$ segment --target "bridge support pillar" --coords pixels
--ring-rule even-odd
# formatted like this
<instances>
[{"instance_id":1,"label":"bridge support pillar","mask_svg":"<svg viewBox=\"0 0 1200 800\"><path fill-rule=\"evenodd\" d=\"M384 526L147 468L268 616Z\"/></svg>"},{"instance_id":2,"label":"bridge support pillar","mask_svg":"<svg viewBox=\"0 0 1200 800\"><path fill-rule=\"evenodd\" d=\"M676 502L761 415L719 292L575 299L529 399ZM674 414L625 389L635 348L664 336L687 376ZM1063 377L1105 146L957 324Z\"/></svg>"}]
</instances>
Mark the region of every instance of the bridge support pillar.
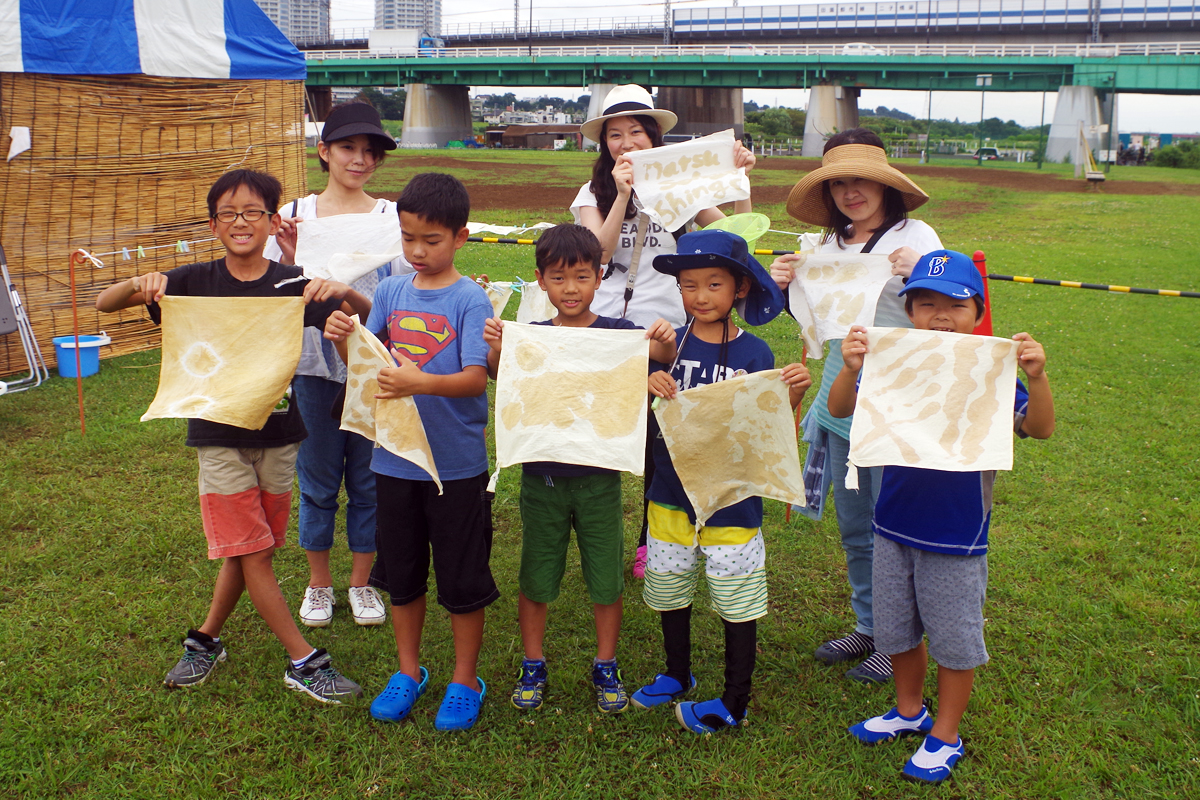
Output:
<instances>
[{"instance_id":1,"label":"bridge support pillar","mask_svg":"<svg viewBox=\"0 0 1200 800\"><path fill-rule=\"evenodd\" d=\"M658 108L670 110L678 116L679 122L671 133L706 135L732 128L736 139L742 139L744 132L743 92L741 88L669 87L660 87L656 104Z\"/></svg>"},{"instance_id":2,"label":"bridge support pillar","mask_svg":"<svg viewBox=\"0 0 1200 800\"><path fill-rule=\"evenodd\" d=\"M325 120L332 108L332 89L325 87L306 87L307 101L307 111L310 115L310 121L317 122Z\"/></svg>"},{"instance_id":3,"label":"bridge support pillar","mask_svg":"<svg viewBox=\"0 0 1200 800\"><path fill-rule=\"evenodd\" d=\"M823 155L824 144L834 133L851 129L859 126L858 101L860 92L858 88L823 84L811 86L801 156L819 158Z\"/></svg>"},{"instance_id":4,"label":"bridge support pillar","mask_svg":"<svg viewBox=\"0 0 1200 800\"><path fill-rule=\"evenodd\" d=\"M1088 128L1102 124L1111 116L1115 125L1115 94L1110 93L1106 99L1107 108L1103 109L1095 88L1088 86L1061 86L1058 91L1054 116L1047 140L1046 151L1046 160L1061 163L1068 159L1075 161L1078 157L1078 137L1081 123L1090 147L1094 149L1103 149L1107 145L1108 137L1099 133L1089 133Z\"/></svg>"},{"instance_id":5,"label":"bridge support pillar","mask_svg":"<svg viewBox=\"0 0 1200 800\"><path fill-rule=\"evenodd\" d=\"M460 85L409 84L405 87L407 93L401 147L445 146L449 140L466 138L473 135L468 87Z\"/></svg>"},{"instance_id":6,"label":"bridge support pillar","mask_svg":"<svg viewBox=\"0 0 1200 800\"><path fill-rule=\"evenodd\" d=\"M590 97L587 118L591 119L602 114L605 107L605 102L608 94L614 88L615 84L589 84L589 93ZM589 139L584 138L583 145L586 148L596 143Z\"/></svg>"}]
</instances>

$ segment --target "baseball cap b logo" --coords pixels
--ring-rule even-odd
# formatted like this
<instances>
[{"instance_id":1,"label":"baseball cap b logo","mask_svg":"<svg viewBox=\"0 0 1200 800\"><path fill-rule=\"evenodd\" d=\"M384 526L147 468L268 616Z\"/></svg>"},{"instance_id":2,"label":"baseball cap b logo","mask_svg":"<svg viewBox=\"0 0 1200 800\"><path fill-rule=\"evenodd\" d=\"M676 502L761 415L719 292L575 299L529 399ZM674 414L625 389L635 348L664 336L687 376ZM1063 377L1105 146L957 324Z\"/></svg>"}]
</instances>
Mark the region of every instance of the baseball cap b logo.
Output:
<instances>
[{"instance_id":1,"label":"baseball cap b logo","mask_svg":"<svg viewBox=\"0 0 1200 800\"><path fill-rule=\"evenodd\" d=\"M930 277L942 275L945 271L946 264L950 261L949 256L937 256L930 259L929 266L929 270L928 274Z\"/></svg>"}]
</instances>

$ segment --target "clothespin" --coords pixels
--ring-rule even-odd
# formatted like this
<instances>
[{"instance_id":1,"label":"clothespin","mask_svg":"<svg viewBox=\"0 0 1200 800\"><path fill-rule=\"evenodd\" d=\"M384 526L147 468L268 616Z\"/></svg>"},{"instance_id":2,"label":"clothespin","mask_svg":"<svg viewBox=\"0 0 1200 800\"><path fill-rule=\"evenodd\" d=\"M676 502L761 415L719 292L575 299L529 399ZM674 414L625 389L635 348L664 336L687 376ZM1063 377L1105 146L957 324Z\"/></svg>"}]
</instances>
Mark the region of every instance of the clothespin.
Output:
<instances>
[{"instance_id":1,"label":"clothespin","mask_svg":"<svg viewBox=\"0 0 1200 800\"><path fill-rule=\"evenodd\" d=\"M123 247L121 251L122 256L122 260L127 261L132 259L129 249L127 247Z\"/></svg>"},{"instance_id":2,"label":"clothespin","mask_svg":"<svg viewBox=\"0 0 1200 800\"><path fill-rule=\"evenodd\" d=\"M190 252L189 246L187 240L178 240L176 247L176 251L180 253L186 253Z\"/></svg>"},{"instance_id":3,"label":"clothespin","mask_svg":"<svg viewBox=\"0 0 1200 800\"><path fill-rule=\"evenodd\" d=\"M511 283L513 291L518 293L522 292L522 289L526 282L519 277L515 277Z\"/></svg>"},{"instance_id":4,"label":"clothespin","mask_svg":"<svg viewBox=\"0 0 1200 800\"><path fill-rule=\"evenodd\" d=\"M146 253L144 248L142 245L138 245L136 249L137 255L139 259L146 257Z\"/></svg>"}]
</instances>

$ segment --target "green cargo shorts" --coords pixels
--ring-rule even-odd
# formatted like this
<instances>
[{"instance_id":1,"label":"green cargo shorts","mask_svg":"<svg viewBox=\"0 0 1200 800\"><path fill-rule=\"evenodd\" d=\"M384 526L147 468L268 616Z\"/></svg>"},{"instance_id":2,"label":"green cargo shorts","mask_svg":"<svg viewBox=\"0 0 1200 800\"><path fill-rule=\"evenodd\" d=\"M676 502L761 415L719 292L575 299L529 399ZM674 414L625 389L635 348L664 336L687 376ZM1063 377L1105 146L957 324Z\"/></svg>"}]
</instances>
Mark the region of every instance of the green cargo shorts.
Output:
<instances>
[{"instance_id":1,"label":"green cargo shorts","mask_svg":"<svg viewBox=\"0 0 1200 800\"><path fill-rule=\"evenodd\" d=\"M550 603L558 597L565 567L571 529L575 529L583 574L592 603L608 606L621 598L624 584L623 546L624 542L620 473L571 477L556 476L552 478L523 474L520 499L523 533L519 586L522 593L533 602Z\"/></svg>"}]
</instances>

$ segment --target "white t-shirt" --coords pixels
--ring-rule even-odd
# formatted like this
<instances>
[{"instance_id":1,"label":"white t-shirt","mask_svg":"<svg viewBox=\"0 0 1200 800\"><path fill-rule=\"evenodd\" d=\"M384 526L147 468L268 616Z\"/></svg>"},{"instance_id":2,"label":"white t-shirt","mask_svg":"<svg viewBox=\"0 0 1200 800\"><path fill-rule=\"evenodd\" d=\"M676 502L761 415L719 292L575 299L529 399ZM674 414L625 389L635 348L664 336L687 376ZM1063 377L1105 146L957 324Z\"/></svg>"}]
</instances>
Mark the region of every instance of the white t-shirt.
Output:
<instances>
[{"instance_id":1,"label":"white t-shirt","mask_svg":"<svg viewBox=\"0 0 1200 800\"><path fill-rule=\"evenodd\" d=\"M616 248L608 264L602 267L602 281L591 306L592 311L601 316L628 319L646 329L661 317L677 328L685 324L686 319L677 282L674 277L657 271L653 266L654 257L660 255L672 255L676 253L676 241L671 232L652 222L641 253L632 297L626 311L624 297L630 265L638 231L638 218L623 220ZM586 207L599 207L590 182L582 187L570 208L577 224L582 224L580 209Z\"/></svg>"},{"instance_id":2,"label":"white t-shirt","mask_svg":"<svg viewBox=\"0 0 1200 800\"><path fill-rule=\"evenodd\" d=\"M316 376L345 383L345 367L332 344L323 338L322 332L315 328L305 327L301 358L295 374ZM415 271L402 255L392 261L369 273L351 284L351 288L372 299L381 278L391 275L402 275ZM279 213L284 216L302 219L317 219L318 194L311 194L279 208ZM270 236L262 254L270 260L278 261L283 254L274 236ZM368 213L385 213L396 214L395 202L377 198L374 208Z\"/></svg>"}]
</instances>

